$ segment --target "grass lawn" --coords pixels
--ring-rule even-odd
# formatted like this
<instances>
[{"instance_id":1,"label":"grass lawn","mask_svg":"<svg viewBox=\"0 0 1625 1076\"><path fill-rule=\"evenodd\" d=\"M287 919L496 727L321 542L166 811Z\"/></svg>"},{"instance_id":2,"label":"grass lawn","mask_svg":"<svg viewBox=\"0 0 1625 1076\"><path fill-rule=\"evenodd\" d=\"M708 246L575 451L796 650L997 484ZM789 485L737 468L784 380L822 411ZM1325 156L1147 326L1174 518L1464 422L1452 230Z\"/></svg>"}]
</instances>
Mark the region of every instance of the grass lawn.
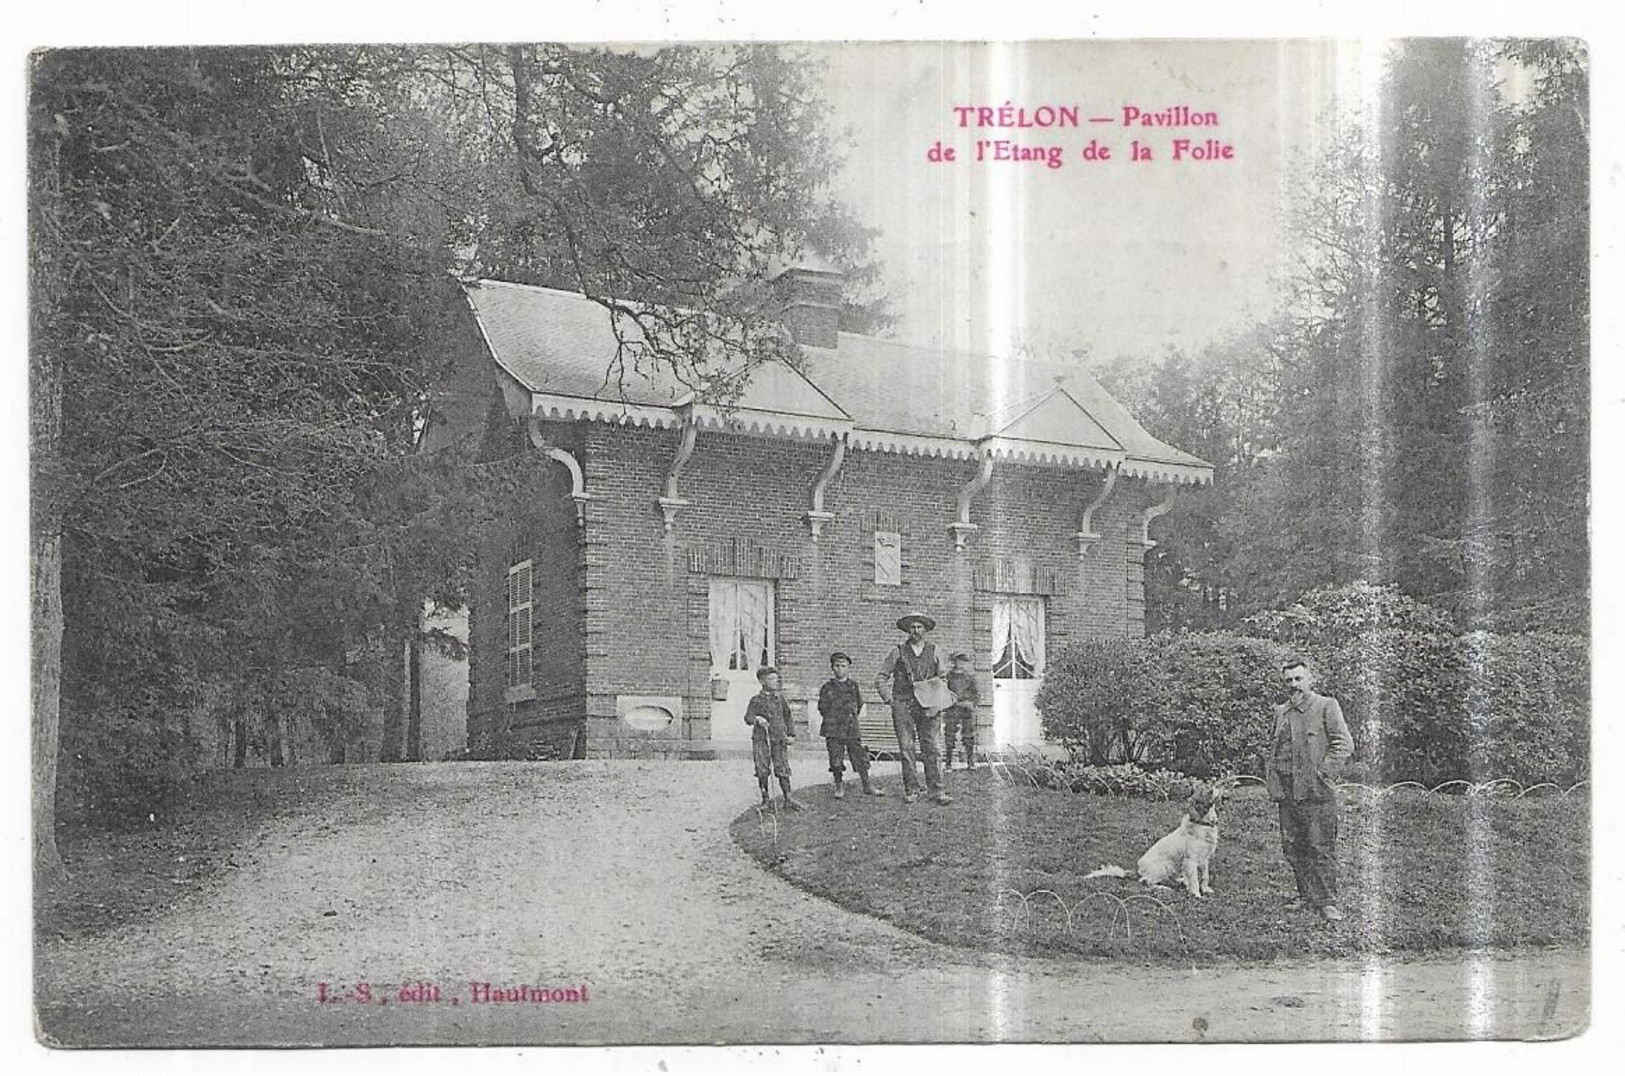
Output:
<instances>
[{"instance_id":1,"label":"grass lawn","mask_svg":"<svg viewBox=\"0 0 1625 1076\"><path fill-rule=\"evenodd\" d=\"M797 791L809 810L763 817L753 807L730 827L736 841L769 869L808 891L940 942L1005 952L1182 960L1219 955L1246 958L1585 943L1589 940L1589 810L1584 787L1565 797L1540 793L1520 799L1434 794L1405 789L1381 797L1355 792L1345 795L1340 842L1343 923L1331 924L1282 904L1294 885L1280 850L1275 806L1257 786L1243 786L1220 807L1220 843L1212 864L1213 897L1196 901L1178 890L1151 890L1131 880L1082 877L1104 863L1132 869L1142 853L1180 821L1182 802L1055 791L1014 784L983 768L948 776L955 803L941 808L924 799L905 807L897 780L883 782L889 797L832 799L829 785Z\"/></svg>"}]
</instances>

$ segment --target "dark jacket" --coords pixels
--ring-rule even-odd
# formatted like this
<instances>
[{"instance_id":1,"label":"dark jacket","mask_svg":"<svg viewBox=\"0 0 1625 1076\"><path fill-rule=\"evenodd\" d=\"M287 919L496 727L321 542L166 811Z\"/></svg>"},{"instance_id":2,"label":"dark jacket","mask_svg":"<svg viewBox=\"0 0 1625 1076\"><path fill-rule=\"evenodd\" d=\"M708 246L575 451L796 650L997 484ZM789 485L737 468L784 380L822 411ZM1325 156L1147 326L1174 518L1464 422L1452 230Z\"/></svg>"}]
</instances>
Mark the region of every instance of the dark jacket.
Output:
<instances>
[{"instance_id":1,"label":"dark jacket","mask_svg":"<svg viewBox=\"0 0 1625 1076\"><path fill-rule=\"evenodd\" d=\"M1274 707L1274 727L1265 778L1269 793L1274 800L1326 800L1336 798L1332 782L1352 754L1353 742L1339 705L1335 699L1308 692L1298 704L1284 703ZM1275 762L1275 751L1283 736L1291 737L1291 789L1286 788Z\"/></svg>"},{"instance_id":2,"label":"dark jacket","mask_svg":"<svg viewBox=\"0 0 1625 1076\"><path fill-rule=\"evenodd\" d=\"M950 709L973 712L975 704L980 701L978 687L973 674L949 671L947 675L947 684L949 689L956 697L958 701Z\"/></svg>"},{"instance_id":3,"label":"dark jacket","mask_svg":"<svg viewBox=\"0 0 1625 1076\"><path fill-rule=\"evenodd\" d=\"M916 656L908 643L899 644L885 658L876 677L876 688L880 695L891 704L894 714L906 714L918 708L913 689L914 682L937 678L943 674L933 643L925 642L920 654Z\"/></svg>"},{"instance_id":4,"label":"dark jacket","mask_svg":"<svg viewBox=\"0 0 1625 1076\"><path fill-rule=\"evenodd\" d=\"M793 719L787 699L781 694L771 694L763 690L749 700L744 716L745 723L753 727L753 739L765 738L772 742L781 742L795 737ZM768 724L766 731L754 724L757 716L766 717Z\"/></svg>"},{"instance_id":5,"label":"dark jacket","mask_svg":"<svg viewBox=\"0 0 1625 1076\"><path fill-rule=\"evenodd\" d=\"M832 678L821 686L818 701L818 710L822 718L820 734L829 739L856 739L860 735L858 722L859 712L863 704L860 690L856 681L849 678L844 680Z\"/></svg>"}]
</instances>

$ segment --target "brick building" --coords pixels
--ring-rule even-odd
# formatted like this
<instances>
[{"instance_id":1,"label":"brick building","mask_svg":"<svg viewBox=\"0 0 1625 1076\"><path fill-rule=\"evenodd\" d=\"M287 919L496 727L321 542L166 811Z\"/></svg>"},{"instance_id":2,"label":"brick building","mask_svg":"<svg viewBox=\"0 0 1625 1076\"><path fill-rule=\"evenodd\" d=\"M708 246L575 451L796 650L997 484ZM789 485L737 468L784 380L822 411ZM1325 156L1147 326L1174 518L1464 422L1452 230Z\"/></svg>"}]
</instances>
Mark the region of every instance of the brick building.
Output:
<instances>
[{"instance_id":1,"label":"brick building","mask_svg":"<svg viewBox=\"0 0 1625 1076\"><path fill-rule=\"evenodd\" d=\"M981 743L1022 744L1040 739L1034 699L1047 655L1080 638L1143 632L1143 559L1151 521L1169 508L1179 485L1211 481L1210 465L1153 438L1084 372L1074 367L945 352L836 331L838 276L805 267L784 273L785 321L804 350L802 371L775 364L760 369L733 410L719 414L658 373L604 385L616 343L603 308L577 294L490 281L467 287L471 325L457 389L445 396L430 438L523 436L531 446L510 519L480 536L466 671L429 654L425 679L446 685L466 675L469 742L505 735L587 755L706 755L749 746L742 714L761 663L778 665L799 724L816 735L816 698L832 649L849 651L869 703L868 725L889 726L870 686L902 614L918 609L935 617L939 650L970 652L983 693Z\"/></svg>"}]
</instances>

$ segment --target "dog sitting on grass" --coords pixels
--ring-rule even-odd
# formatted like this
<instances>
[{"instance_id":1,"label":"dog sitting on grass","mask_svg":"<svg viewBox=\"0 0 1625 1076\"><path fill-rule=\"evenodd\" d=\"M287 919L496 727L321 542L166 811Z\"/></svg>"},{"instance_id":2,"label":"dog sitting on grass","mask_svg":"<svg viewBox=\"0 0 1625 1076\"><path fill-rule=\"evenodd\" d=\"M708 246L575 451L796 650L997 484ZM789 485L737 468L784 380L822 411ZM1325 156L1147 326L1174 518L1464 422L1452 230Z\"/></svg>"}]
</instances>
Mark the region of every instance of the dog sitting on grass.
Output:
<instances>
[{"instance_id":1,"label":"dog sitting on grass","mask_svg":"<svg viewBox=\"0 0 1625 1076\"><path fill-rule=\"evenodd\" d=\"M1144 884L1154 886L1182 883L1191 897L1199 899L1212 894L1209 873L1209 865L1218 843L1217 806L1223 795L1218 789L1199 787L1188 802L1180 826L1156 842L1137 862L1138 879ZM1120 867L1105 865L1084 877L1128 877L1128 872Z\"/></svg>"}]
</instances>

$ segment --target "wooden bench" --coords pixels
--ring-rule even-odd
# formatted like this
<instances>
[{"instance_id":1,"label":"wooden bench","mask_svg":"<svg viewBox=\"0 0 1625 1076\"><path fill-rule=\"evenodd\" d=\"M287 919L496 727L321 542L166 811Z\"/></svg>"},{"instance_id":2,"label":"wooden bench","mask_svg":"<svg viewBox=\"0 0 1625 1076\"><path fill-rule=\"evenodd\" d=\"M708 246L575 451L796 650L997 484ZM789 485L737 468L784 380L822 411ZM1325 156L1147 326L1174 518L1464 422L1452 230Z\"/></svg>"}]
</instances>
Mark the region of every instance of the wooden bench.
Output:
<instances>
[{"instance_id":1,"label":"wooden bench","mask_svg":"<svg viewBox=\"0 0 1625 1076\"><path fill-rule=\"evenodd\" d=\"M896 760L901 756L889 705L884 703L866 703L859 716L859 726L862 742L868 750L871 760Z\"/></svg>"}]
</instances>

